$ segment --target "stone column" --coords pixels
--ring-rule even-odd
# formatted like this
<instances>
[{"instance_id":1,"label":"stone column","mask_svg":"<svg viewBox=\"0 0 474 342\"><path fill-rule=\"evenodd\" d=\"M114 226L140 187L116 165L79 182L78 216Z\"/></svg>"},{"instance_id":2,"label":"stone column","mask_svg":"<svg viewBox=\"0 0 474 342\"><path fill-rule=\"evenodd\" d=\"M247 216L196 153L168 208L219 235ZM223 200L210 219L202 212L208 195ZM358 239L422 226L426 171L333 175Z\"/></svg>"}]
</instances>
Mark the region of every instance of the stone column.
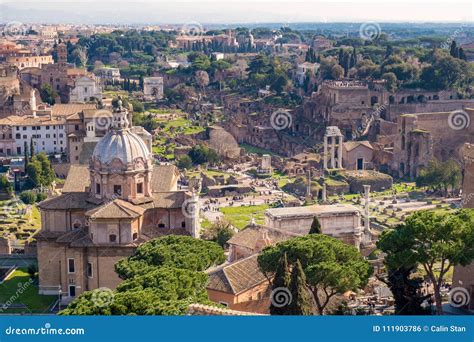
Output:
<instances>
[{"instance_id":1,"label":"stone column","mask_svg":"<svg viewBox=\"0 0 474 342\"><path fill-rule=\"evenodd\" d=\"M370 216L369 212L370 196L370 185L364 185L365 199L365 217L364 221L365 225L364 230L364 234L366 237L370 236L371 232L370 231Z\"/></svg>"},{"instance_id":2,"label":"stone column","mask_svg":"<svg viewBox=\"0 0 474 342\"><path fill-rule=\"evenodd\" d=\"M307 175L307 182L306 197L307 201L310 201L312 197L311 192L311 170L308 170Z\"/></svg>"},{"instance_id":3,"label":"stone column","mask_svg":"<svg viewBox=\"0 0 474 342\"><path fill-rule=\"evenodd\" d=\"M322 201L325 202L326 202L327 198L327 192L326 183L323 183L322 196Z\"/></svg>"},{"instance_id":4,"label":"stone column","mask_svg":"<svg viewBox=\"0 0 474 342\"><path fill-rule=\"evenodd\" d=\"M343 140L343 136L339 136L338 138L339 142L338 149L338 168L343 168L342 161L342 150Z\"/></svg>"},{"instance_id":5,"label":"stone column","mask_svg":"<svg viewBox=\"0 0 474 342\"><path fill-rule=\"evenodd\" d=\"M334 169L335 167L335 147L336 141L334 136L332 136L331 139L331 168Z\"/></svg>"},{"instance_id":6,"label":"stone column","mask_svg":"<svg viewBox=\"0 0 474 342\"><path fill-rule=\"evenodd\" d=\"M328 138L325 134L324 139L324 149L323 156L324 170L327 170L328 168L327 162L328 156L327 157L328 149Z\"/></svg>"},{"instance_id":7,"label":"stone column","mask_svg":"<svg viewBox=\"0 0 474 342\"><path fill-rule=\"evenodd\" d=\"M200 213L199 196L197 192L193 191L191 197L189 201L190 210L192 211L191 214L191 227L190 232L193 238L200 238Z\"/></svg>"}]
</instances>

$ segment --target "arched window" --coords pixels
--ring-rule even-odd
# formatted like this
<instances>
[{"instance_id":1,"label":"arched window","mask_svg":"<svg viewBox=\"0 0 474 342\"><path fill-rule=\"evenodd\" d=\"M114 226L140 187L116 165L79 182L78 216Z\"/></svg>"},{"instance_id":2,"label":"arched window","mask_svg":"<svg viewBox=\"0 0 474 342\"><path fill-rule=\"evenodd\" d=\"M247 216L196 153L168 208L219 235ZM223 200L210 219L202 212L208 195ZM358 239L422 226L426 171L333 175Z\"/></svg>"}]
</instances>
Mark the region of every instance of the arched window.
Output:
<instances>
[{"instance_id":1,"label":"arched window","mask_svg":"<svg viewBox=\"0 0 474 342\"><path fill-rule=\"evenodd\" d=\"M109 242L113 243L116 242L117 238L118 237L114 234L110 234L109 237Z\"/></svg>"}]
</instances>

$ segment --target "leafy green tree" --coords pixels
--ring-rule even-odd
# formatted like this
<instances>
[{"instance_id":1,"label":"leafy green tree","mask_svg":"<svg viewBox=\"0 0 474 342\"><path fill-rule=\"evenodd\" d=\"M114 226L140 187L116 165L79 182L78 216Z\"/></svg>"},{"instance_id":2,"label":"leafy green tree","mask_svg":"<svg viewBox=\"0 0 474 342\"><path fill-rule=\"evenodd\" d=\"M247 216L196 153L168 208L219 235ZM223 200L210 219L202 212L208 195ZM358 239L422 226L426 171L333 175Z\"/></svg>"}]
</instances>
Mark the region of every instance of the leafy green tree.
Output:
<instances>
[{"instance_id":1,"label":"leafy green tree","mask_svg":"<svg viewBox=\"0 0 474 342\"><path fill-rule=\"evenodd\" d=\"M32 191L24 191L20 193L20 197L19 195L21 201L26 204L34 204L36 201L37 196L35 195L37 194Z\"/></svg>"},{"instance_id":2,"label":"leafy green tree","mask_svg":"<svg viewBox=\"0 0 474 342\"><path fill-rule=\"evenodd\" d=\"M281 94L288 83L288 78L286 75L282 74L281 74L276 77L276 78L271 84L271 89L277 92L277 94Z\"/></svg>"},{"instance_id":3,"label":"leafy green tree","mask_svg":"<svg viewBox=\"0 0 474 342\"><path fill-rule=\"evenodd\" d=\"M334 65L331 70L331 75L332 79L337 80L342 79L344 75L344 68L339 65Z\"/></svg>"},{"instance_id":4,"label":"leafy green tree","mask_svg":"<svg viewBox=\"0 0 474 342\"><path fill-rule=\"evenodd\" d=\"M210 148L203 144L199 144L194 146L188 154L194 164L199 165L205 163L209 163L213 164L219 161L219 157L216 151Z\"/></svg>"},{"instance_id":5,"label":"leafy green tree","mask_svg":"<svg viewBox=\"0 0 474 342\"><path fill-rule=\"evenodd\" d=\"M158 123L156 119L152 114L148 114L136 112L134 112L132 117L132 121L134 126L140 126L144 128L147 131L151 133L157 128L159 124Z\"/></svg>"},{"instance_id":6,"label":"leafy green tree","mask_svg":"<svg viewBox=\"0 0 474 342\"><path fill-rule=\"evenodd\" d=\"M32 159L28 164L27 168L26 169L26 173L28 177L27 181L28 187L35 188L39 188L42 184L42 175L41 163L37 160L33 158Z\"/></svg>"},{"instance_id":7,"label":"leafy green tree","mask_svg":"<svg viewBox=\"0 0 474 342\"><path fill-rule=\"evenodd\" d=\"M132 256L116 264L116 271L124 281L118 285L115 291L106 291L99 289L86 292L77 298L64 310L59 313L62 315L182 315L186 313L189 305L193 303L212 304L208 299L206 288L208 277L203 271L209 267L225 262L224 251L214 242L200 240L185 236L167 236L162 238L149 241L139 246Z\"/></svg>"},{"instance_id":8,"label":"leafy green tree","mask_svg":"<svg viewBox=\"0 0 474 342\"><path fill-rule=\"evenodd\" d=\"M319 221L317 217L315 216L313 219L310 229L309 234L320 234L322 233L322 229Z\"/></svg>"},{"instance_id":9,"label":"leafy green tree","mask_svg":"<svg viewBox=\"0 0 474 342\"><path fill-rule=\"evenodd\" d=\"M187 236L175 236L171 235L146 242L138 247L133 256L118 262L115 266L115 270L122 279L130 278L138 274L142 274L146 273L151 269L164 266L174 267L197 271L202 271L212 266L217 265L225 261L224 253L221 247L214 242L195 239Z\"/></svg>"},{"instance_id":10,"label":"leafy green tree","mask_svg":"<svg viewBox=\"0 0 474 342\"><path fill-rule=\"evenodd\" d=\"M191 169L192 167L192 162L191 158L187 155L184 155L179 158L177 165L180 169Z\"/></svg>"},{"instance_id":11,"label":"leafy green tree","mask_svg":"<svg viewBox=\"0 0 474 342\"><path fill-rule=\"evenodd\" d=\"M9 195L11 195L13 192L13 187L11 183L10 183L8 179L5 175L1 175L3 176L0 176L0 190L7 193Z\"/></svg>"},{"instance_id":12,"label":"leafy green tree","mask_svg":"<svg viewBox=\"0 0 474 342\"><path fill-rule=\"evenodd\" d=\"M221 247L224 247L229 239L234 235L234 231L231 224L228 220L224 219L220 219L214 223L208 228L203 232L202 237L203 239L217 242Z\"/></svg>"},{"instance_id":13,"label":"leafy green tree","mask_svg":"<svg viewBox=\"0 0 474 342\"><path fill-rule=\"evenodd\" d=\"M290 289L292 296L292 300L289 306L289 310L292 315L312 315L313 310L312 299L307 287L306 286L307 280L300 261L298 259L293 267L291 276Z\"/></svg>"},{"instance_id":14,"label":"leafy green tree","mask_svg":"<svg viewBox=\"0 0 474 342\"><path fill-rule=\"evenodd\" d=\"M387 72L389 73L385 73L380 77L387 82L385 84L387 90L390 92L395 92L397 88L397 79L396 75L392 72Z\"/></svg>"},{"instance_id":15,"label":"leafy green tree","mask_svg":"<svg viewBox=\"0 0 474 342\"><path fill-rule=\"evenodd\" d=\"M462 176L460 166L455 161L451 160L444 162L440 162L436 160L433 160L429 162L427 167L421 169L419 174L416 178L416 182L417 186L426 186L435 191L443 190L447 195L449 187L453 190L460 186Z\"/></svg>"},{"instance_id":16,"label":"leafy green tree","mask_svg":"<svg viewBox=\"0 0 474 342\"><path fill-rule=\"evenodd\" d=\"M288 261L286 252L279 261L276 270L272 283L272 291L277 291L280 289L286 289L290 290L291 275L289 269ZM271 315L290 315L291 313L288 305L282 306L275 306L273 301L271 301L269 310Z\"/></svg>"},{"instance_id":17,"label":"leafy green tree","mask_svg":"<svg viewBox=\"0 0 474 342\"><path fill-rule=\"evenodd\" d=\"M53 105L55 104L55 100L58 95L52 88L51 85L47 84L45 84L41 87L40 94L42 101L51 105Z\"/></svg>"},{"instance_id":18,"label":"leafy green tree","mask_svg":"<svg viewBox=\"0 0 474 342\"><path fill-rule=\"evenodd\" d=\"M377 73L378 67L378 66L369 59L365 59L360 61L356 64L357 74L357 76L362 79L366 79L372 77Z\"/></svg>"},{"instance_id":19,"label":"leafy green tree","mask_svg":"<svg viewBox=\"0 0 474 342\"><path fill-rule=\"evenodd\" d=\"M449 56L436 56L432 65L423 68L421 74L420 79L425 89L444 90L449 89L457 85L461 84L464 79L468 79L473 74L469 70L467 63L465 61Z\"/></svg>"},{"instance_id":20,"label":"leafy green tree","mask_svg":"<svg viewBox=\"0 0 474 342\"><path fill-rule=\"evenodd\" d=\"M472 213L462 210L454 214L440 214L429 211L416 212L407 218L405 222L395 229L384 231L376 245L387 254L385 258L387 264L392 268L398 269L404 267L416 266L421 265L433 285L437 314L443 314L441 291L441 287L451 267L458 265L467 266L474 258L474 221ZM400 248L400 243L403 243L404 248Z\"/></svg>"},{"instance_id":21,"label":"leafy green tree","mask_svg":"<svg viewBox=\"0 0 474 342\"><path fill-rule=\"evenodd\" d=\"M43 153L38 153L34 158L40 163L41 167L41 185L48 187L51 186L54 181L56 177L55 173L53 169L50 161L48 157Z\"/></svg>"},{"instance_id":22,"label":"leafy green tree","mask_svg":"<svg viewBox=\"0 0 474 342\"><path fill-rule=\"evenodd\" d=\"M332 298L338 294L342 294L350 290L355 291L365 286L372 271L371 267L355 247L346 244L334 238L321 234L311 234L294 238L280 243L275 246L266 247L258 257L259 266L264 274L274 274L282 257L286 252L290 266L295 266L299 259L306 277L306 285L310 290L320 316L324 314L325 310Z\"/></svg>"},{"instance_id":23,"label":"leafy green tree","mask_svg":"<svg viewBox=\"0 0 474 342\"><path fill-rule=\"evenodd\" d=\"M140 113L144 112L144 107L143 103L137 100L131 100L130 102L133 108L134 113L135 112L139 112Z\"/></svg>"}]
</instances>

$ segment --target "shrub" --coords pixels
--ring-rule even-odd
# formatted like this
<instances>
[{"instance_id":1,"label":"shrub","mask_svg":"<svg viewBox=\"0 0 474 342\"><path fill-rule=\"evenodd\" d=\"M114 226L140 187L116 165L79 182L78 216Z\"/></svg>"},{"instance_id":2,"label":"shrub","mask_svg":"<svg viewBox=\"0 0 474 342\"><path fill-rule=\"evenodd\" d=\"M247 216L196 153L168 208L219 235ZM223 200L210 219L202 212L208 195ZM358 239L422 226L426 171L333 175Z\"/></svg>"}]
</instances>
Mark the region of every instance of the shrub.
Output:
<instances>
[{"instance_id":1,"label":"shrub","mask_svg":"<svg viewBox=\"0 0 474 342\"><path fill-rule=\"evenodd\" d=\"M20 193L20 200L26 204L33 204L35 203L37 199L37 195L34 192L30 191L24 191Z\"/></svg>"}]
</instances>

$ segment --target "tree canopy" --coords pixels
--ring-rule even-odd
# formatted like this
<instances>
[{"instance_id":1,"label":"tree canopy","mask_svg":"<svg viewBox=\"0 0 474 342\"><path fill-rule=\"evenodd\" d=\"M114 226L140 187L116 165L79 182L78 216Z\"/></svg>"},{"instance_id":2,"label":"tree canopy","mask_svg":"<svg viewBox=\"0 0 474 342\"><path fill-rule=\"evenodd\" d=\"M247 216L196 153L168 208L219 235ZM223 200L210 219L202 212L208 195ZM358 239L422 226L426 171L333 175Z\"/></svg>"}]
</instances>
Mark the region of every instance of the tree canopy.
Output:
<instances>
[{"instance_id":1,"label":"tree canopy","mask_svg":"<svg viewBox=\"0 0 474 342\"><path fill-rule=\"evenodd\" d=\"M405 222L395 229L384 231L376 245L387 254L385 258L386 264L393 268L411 267L421 265L429 278L433 283L435 299L438 313L442 314L442 303L440 289L447 273L452 266L469 264L474 258L474 220L472 214L464 209L454 214L440 214L430 211L417 212L408 217Z\"/></svg>"},{"instance_id":2,"label":"tree canopy","mask_svg":"<svg viewBox=\"0 0 474 342\"><path fill-rule=\"evenodd\" d=\"M306 277L306 286L310 289L319 314L324 314L326 307L334 296L350 290L355 291L365 286L372 271L371 267L355 247L346 244L334 238L321 234L312 234L302 237L297 237L264 249L258 258L259 265L262 271L267 274L275 273L282 258L286 253L289 265L295 266L298 259L300 261Z\"/></svg>"},{"instance_id":3,"label":"tree canopy","mask_svg":"<svg viewBox=\"0 0 474 342\"><path fill-rule=\"evenodd\" d=\"M116 271L124 281L120 283L115 291L110 293L111 298L106 301L96 299L100 296L99 289L92 291L86 292L73 301L61 314L66 315L124 315L128 314L145 315L173 315L184 314L191 303L198 303L211 304L207 297L206 285L209 277L202 271L210 267L226 261L222 247L213 242L195 239L187 236L166 236L145 243L138 247L134 254L128 258L120 261L116 264Z\"/></svg>"}]
</instances>

